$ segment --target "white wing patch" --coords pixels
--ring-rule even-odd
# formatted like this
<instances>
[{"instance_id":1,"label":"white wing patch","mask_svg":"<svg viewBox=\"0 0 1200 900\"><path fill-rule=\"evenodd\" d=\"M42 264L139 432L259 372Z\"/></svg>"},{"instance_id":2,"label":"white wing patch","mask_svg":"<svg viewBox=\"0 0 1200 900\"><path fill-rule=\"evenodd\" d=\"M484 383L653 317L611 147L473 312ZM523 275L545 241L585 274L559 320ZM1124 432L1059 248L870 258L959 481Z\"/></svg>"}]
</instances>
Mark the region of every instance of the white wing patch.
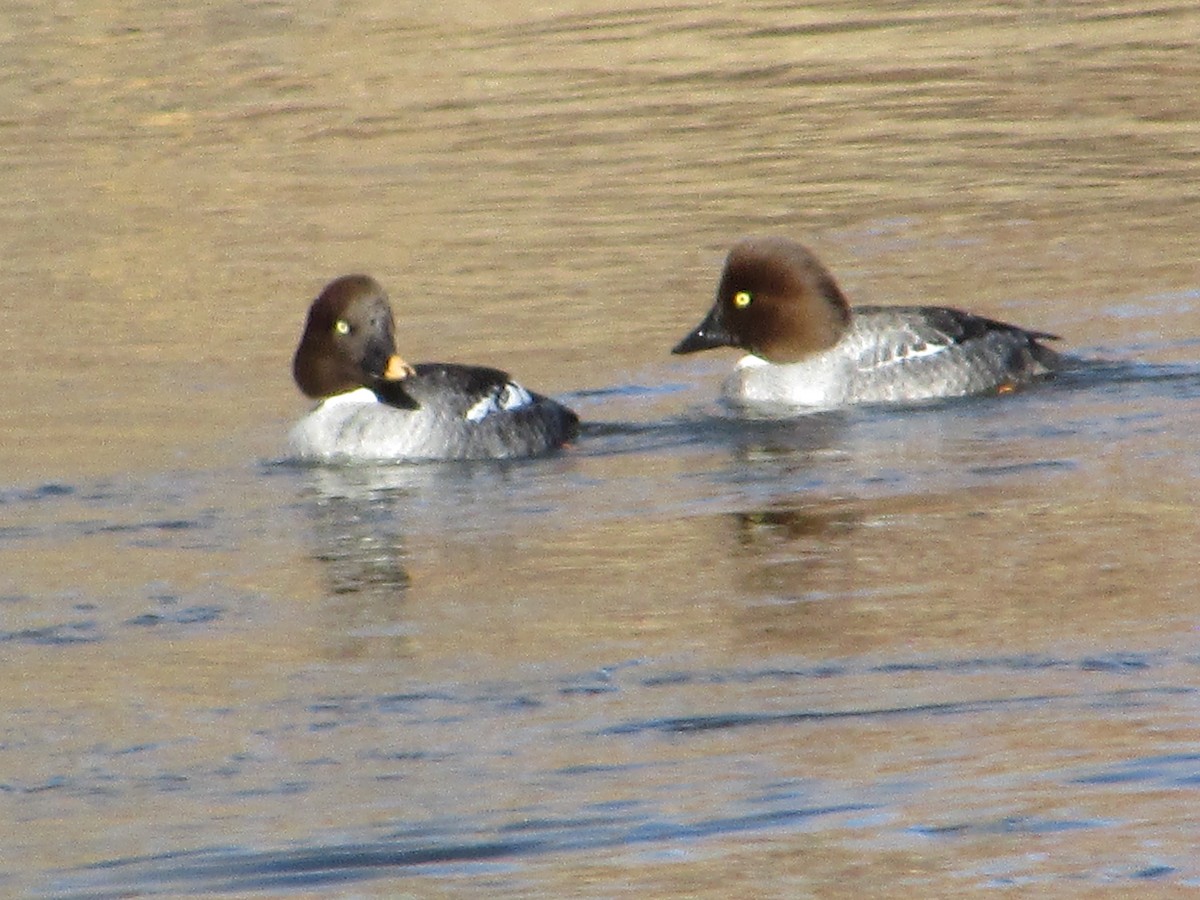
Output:
<instances>
[{"instance_id":1,"label":"white wing patch","mask_svg":"<svg viewBox=\"0 0 1200 900\"><path fill-rule=\"evenodd\" d=\"M489 415L498 412L516 409L530 404L534 401L528 391L519 385L512 382L507 382L499 389L483 397L470 407L464 415L468 421L479 422Z\"/></svg>"},{"instance_id":2,"label":"white wing patch","mask_svg":"<svg viewBox=\"0 0 1200 900\"><path fill-rule=\"evenodd\" d=\"M949 343L935 343L921 340L914 343L894 346L877 346L873 355L869 358L863 360L858 367L858 371L862 372L871 371L894 365L903 364L922 358L933 356L949 349L953 345Z\"/></svg>"}]
</instances>

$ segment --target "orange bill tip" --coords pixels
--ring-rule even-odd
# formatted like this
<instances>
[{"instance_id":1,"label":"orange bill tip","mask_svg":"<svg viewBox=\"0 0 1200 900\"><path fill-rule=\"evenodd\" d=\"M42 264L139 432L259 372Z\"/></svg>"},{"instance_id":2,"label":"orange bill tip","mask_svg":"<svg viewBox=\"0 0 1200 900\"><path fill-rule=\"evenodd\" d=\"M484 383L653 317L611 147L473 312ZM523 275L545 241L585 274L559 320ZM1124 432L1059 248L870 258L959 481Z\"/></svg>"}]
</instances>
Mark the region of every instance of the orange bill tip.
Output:
<instances>
[{"instance_id":1,"label":"orange bill tip","mask_svg":"<svg viewBox=\"0 0 1200 900\"><path fill-rule=\"evenodd\" d=\"M400 380L415 374L413 367L397 355L393 355L389 358L388 363L383 375L385 380Z\"/></svg>"}]
</instances>

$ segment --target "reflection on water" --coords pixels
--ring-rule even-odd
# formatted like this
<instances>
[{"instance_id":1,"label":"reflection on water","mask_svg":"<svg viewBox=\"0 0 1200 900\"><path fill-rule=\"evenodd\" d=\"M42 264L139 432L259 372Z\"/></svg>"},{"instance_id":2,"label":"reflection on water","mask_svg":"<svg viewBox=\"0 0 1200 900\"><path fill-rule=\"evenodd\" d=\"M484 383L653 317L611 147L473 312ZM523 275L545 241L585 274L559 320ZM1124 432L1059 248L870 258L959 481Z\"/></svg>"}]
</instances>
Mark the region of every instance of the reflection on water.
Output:
<instances>
[{"instance_id":1,"label":"reflection on water","mask_svg":"<svg viewBox=\"0 0 1200 900\"><path fill-rule=\"evenodd\" d=\"M1200 295L1194 253L1200 14L1191 4L699 4L616 9L600 0L422 9L359 0L333 8L272 5L10 7L0 18L1 233L6 297L0 549L0 824L0 893L100 897L229 892L563 896L956 896L988 887L1049 894L1110 889L1164 897L1195 886L1197 500ZM681 361L667 351L710 298L729 242L761 230L810 242L858 303L947 303L1059 333L1085 365L1011 396L745 422L714 399L733 354ZM287 367L309 298L334 275L359 269L393 284L405 357L498 365L570 403L587 421L575 447L531 462L309 469L277 463L289 423L304 412Z\"/></svg>"},{"instance_id":2,"label":"reflection on water","mask_svg":"<svg viewBox=\"0 0 1200 900\"><path fill-rule=\"evenodd\" d=\"M996 835L1025 839L1079 832L1084 845L1117 827L1121 809L1149 786L1184 786L1194 780L1197 757L1187 753L1129 761L1114 769L1071 761L1070 746L1097 716L1159 716L1164 722L1192 691L1137 686L1138 679L1194 666L1187 661L1137 656L953 658L898 665L830 664L800 668L642 671L637 665L608 672L605 690L580 690L580 680L569 678L347 700L330 698L288 717L322 727L355 728L372 719L393 719L396 733L428 733L431 721L468 717L483 724L496 716L552 720L555 708L571 707L574 721L537 725L537 740L550 741L565 755L544 768L513 772L504 755L489 753L486 733L467 759L460 750L365 748L353 767L385 770L378 789L402 790L408 778L425 778L447 768L474 787L511 774L542 786L517 810L490 809L465 795L451 794L435 811L407 817L354 842L337 841L259 852L215 848L120 860L55 878L55 896L115 896L122 892L252 891L353 884L358 891L375 879L417 876L464 884L479 878L513 886L549 886L537 864L551 858L573 871L591 854L602 853L612 864L637 868L643 848L681 847L681 861L704 866L705 842L796 835L801 848L814 852L822 834L843 833L863 840L906 808L907 833L1011 866L986 848ZM1037 812L1023 812L1004 798L1022 781L1015 771L987 773L988 790L963 792L963 785L942 782L958 753L974 743L989 749L990 758L956 763L968 772L995 766L1014 718L1072 723L1072 735L1044 737L1058 763L1039 768L1038 779L1059 789L1044 792ZM696 708L698 696L732 692L757 699L740 711L609 720L600 730L589 729L589 713L633 694L657 696L659 709ZM703 806L686 796L707 769L706 759L747 743L758 748L759 764L708 786ZM915 691L899 706L882 706L870 686L918 679L936 679L963 699L924 699ZM1099 785L1113 794L1116 807L1082 814L1080 789ZM1185 858L1168 863L1156 853L1157 863L1113 873L1129 880L1152 868L1174 876L1187 871ZM1031 695L1010 691L1038 672L1055 678L1057 687ZM880 731L909 745L903 756L871 740ZM920 753L930 742L951 752L941 763ZM669 742L665 755L646 742L656 736ZM532 869L493 868L488 863L522 863ZM835 758L842 778L823 777ZM1021 876L1040 881L1037 864ZM928 852L911 845L900 858Z\"/></svg>"},{"instance_id":3,"label":"reflection on water","mask_svg":"<svg viewBox=\"0 0 1200 900\"><path fill-rule=\"evenodd\" d=\"M365 503L344 497L328 497L308 505L314 533L314 558L325 575L325 592L329 599L323 607L331 625L326 630L327 640L338 644L329 654L332 659L348 660L368 658L373 653L395 658L407 655L408 627L405 623L405 594L411 579L405 567L405 556L401 537L386 527L378 510L387 508L380 504Z\"/></svg>"}]
</instances>

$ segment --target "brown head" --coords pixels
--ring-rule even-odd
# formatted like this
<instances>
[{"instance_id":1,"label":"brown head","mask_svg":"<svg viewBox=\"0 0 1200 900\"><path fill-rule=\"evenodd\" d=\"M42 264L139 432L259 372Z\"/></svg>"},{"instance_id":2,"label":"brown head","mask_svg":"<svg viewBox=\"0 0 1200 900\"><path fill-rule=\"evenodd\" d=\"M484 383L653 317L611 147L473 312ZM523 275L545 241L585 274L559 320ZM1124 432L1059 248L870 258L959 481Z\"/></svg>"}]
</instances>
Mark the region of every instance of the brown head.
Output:
<instances>
[{"instance_id":1,"label":"brown head","mask_svg":"<svg viewBox=\"0 0 1200 900\"><path fill-rule=\"evenodd\" d=\"M293 360L293 375L298 386L309 398L322 399L364 387L376 390L383 384L406 377L413 371L395 352L395 328L391 307L381 286L373 279L363 274L339 277L328 285L310 307L304 331Z\"/></svg>"},{"instance_id":2,"label":"brown head","mask_svg":"<svg viewBox=\"0 0 1200 900\"><path fill-rule=\"evenodd\" d=\"M850 323L851 307L832 276L810 251L794 241L776 237L750 237L735 243L727 257L714 304L702 323L671 351L677 355L722 346L739 347L773 363L792 363L833 346L845 333Z\"/></svg>"}]
</instances>

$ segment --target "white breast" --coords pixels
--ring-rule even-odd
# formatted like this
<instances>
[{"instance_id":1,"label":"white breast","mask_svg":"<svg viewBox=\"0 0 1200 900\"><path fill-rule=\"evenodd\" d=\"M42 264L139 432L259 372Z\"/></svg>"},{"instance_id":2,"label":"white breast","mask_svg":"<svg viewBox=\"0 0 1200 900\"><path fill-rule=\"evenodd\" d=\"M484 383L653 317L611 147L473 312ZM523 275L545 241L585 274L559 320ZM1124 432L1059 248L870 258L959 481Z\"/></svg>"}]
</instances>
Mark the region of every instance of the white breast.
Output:
<instances>
[{"instance_id":1,"label":"white breast","mask_svg":"<svg viewBox=\"0 0 1200 900\"><path fill-rule=\"evenodd\" d=\"M848 361L844 355L825 352L798 363L786 364L773 364L753 355L743 356L723 385L723 395L730 400L744 403L809 407L831 407L843 403L848 382Z\"/></svg>"}]
</instances>

